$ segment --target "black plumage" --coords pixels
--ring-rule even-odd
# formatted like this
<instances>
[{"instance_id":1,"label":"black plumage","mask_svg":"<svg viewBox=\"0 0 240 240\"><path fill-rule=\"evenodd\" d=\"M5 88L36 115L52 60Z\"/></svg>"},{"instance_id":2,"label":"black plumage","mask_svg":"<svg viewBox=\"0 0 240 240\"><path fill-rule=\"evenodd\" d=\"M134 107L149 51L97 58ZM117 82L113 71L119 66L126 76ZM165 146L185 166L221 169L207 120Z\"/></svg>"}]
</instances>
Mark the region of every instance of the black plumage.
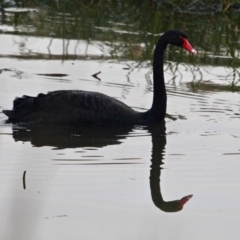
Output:
<instances>
[{"instance_id":1,"label":"black plumage","mask_svg":"<svg viewBox=\"0 0 240 240\"><path fill-rule=\"evenodd\" d=\"M195 51L188 42L185 34L176 30L170 30L162 35L159 40L154 51L153 72L154 87L152 108L145 112L138 112L129 107L125 104L118 100L101 93L88 91L74 90L63 90L50 92L46 94L40 93L38 96L34 97L24 95L20 98L16 98L13 103L13 110L3 110L3 113L9 117L8 121L11 122L37 123L46 124L59 124L82 125L135 124L158 122L162 121L165 117L166 111L166 104L167 100L163 70L163 62L164 54L167 44L170 44L182 47L195 54Z\"/></svg>"}]
</instances>

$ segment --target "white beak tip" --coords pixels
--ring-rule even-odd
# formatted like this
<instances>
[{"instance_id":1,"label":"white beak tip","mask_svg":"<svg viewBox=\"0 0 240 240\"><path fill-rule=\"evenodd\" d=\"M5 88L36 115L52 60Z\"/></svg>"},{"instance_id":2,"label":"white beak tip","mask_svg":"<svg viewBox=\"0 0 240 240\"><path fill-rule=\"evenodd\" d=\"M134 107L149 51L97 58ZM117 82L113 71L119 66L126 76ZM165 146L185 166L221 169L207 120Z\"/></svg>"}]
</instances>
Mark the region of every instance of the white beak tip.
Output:
<instances>
[{"instance_id":1,"label":"white beak tip","mask_svg":"<svg viewBox=\"0 0 240 240\"><path fill-rule=\"evenodd\" d=\"M197 52L194 48L193 50L192 48L191 53L196 54L197 54Z\"/></svg>"}]
</instances>

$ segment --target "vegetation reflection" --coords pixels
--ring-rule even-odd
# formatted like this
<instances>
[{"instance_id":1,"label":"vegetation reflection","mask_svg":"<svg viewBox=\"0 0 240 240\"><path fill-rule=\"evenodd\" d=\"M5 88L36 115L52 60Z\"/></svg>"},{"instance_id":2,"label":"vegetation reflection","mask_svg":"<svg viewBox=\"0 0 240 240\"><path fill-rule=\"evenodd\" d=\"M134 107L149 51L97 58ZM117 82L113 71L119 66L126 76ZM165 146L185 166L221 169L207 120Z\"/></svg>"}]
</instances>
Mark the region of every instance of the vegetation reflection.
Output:
<instances>
[{"instance_id":1,"label":"vegetation reflection","mask_svg":"<svg viewBox=\"0 0 240 240\"><path fill-rule=\"evenodd\" d=\"M134 60L134 64L130 68L151 66L152 54L155 44L160 34L170 29L175 29L184 30L198 52L198 57L196 58L174 48L170 48L167 53L168 62L173 66L170 70L175 74L179 72L179 63L188 69L192 74L192 79L195 90L202 87L206 89L208 85L204 76L205 67L210 66L216 66L228 69L226 76L221 85L228 86L223 89L216 84L211 85L209 88L210 92L213 86L215 90L238 91L239 78L240 73L238 67L240 63L239 38L239 29L240 15L232 13L231 15L215 14L193 14L174 11L168 11L160 5L153 7L152 1L144 1L138 4L133 1L124 2L120 1L110 1L109 4L104 4L100 1L35 1L35 3L24 1L24 6L36 8L28 12L15 11L11 9L5 8L6 16L6 22L8 25L15 26L15 31L11 34L45 37L49 39L49 54L45 55L29 54L29 56L23 55L19 57L28 58L59 58L63 60L69 59L90 58L104 59L109 58L121 61L130 60ZM76 49L80 40L85 40L88 46L95 41L102 42L99 46L100 51L103 45L110 48L110 56L101 55L95 56L90 56L84 51L81 53L69 54L68 49L71 40L76 40ZM62 39L63 43L61 56L54 56L51 52L51 46L54 39ZM223 5L219 9L226 9L232 5L228 5L226 1L221 1ZM191 4L192 8L198 6L195 4Z\"/></svg>"}]
</instances>

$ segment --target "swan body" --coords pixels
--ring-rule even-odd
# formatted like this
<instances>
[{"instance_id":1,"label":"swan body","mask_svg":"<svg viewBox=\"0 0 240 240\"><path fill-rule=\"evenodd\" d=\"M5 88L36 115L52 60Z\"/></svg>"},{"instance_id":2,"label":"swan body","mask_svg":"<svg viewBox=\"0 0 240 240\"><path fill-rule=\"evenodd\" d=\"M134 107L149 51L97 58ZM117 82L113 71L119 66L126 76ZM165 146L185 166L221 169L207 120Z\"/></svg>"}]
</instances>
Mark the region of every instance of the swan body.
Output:
<instances>
[{"instance_id":1,"label":"swan body","mask_svg":"<svg viewBox=\"0 0 240 240\"><path fill-rule=\"evenodd\" d=\"M196 53L196 52L189 43L185 34L176 30L171 30L164 33L159 39L154 52L153 71L154 90L153 95L153 103L151 109L145 112L137 112L125 104L118 100L101 93L95 92L76 90L63 90L50 92L46 94L40 93L38 96L34 97L24 95L20 98L16 98L13 103L13 110L3 110L3 113L9 117L8 121L11 122L34 123L47 124L59 124L82 125L95 125L136 124L158 122L162 121L165 117L166 111L166 104L167 100L163 70L163 64L164 52L168 44L175 45L184 48L189 52Z\"/></svg>"},{"instance_id":2,"label":"swan body","mask_svg":"<svg viewBox=\"0 0 240 240\"><path fill-rule=\"evenodd\" d=\"M13 110L8 111L8 110L2 111L14 121L19 119L22 122L58 124L88 125L94 124L97 125L104 125L113 123L120 124L121 122L126 123L133 123L141 120L141 116L145 114L140 114L120 101L98 92L93 92L77 90L62 90L46 93L48 94L42 94L42 93L35 97L25 96L15 99Z\"/></svg>"}]
</instances>

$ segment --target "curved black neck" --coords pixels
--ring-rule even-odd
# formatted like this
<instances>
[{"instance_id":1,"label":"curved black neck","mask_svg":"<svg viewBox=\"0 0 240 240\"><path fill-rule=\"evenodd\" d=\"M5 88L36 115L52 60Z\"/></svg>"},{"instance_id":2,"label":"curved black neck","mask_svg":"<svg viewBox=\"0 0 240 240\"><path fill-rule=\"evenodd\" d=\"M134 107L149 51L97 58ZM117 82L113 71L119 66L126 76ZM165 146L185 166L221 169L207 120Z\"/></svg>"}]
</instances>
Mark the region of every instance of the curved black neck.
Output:
<instances>
[{"instance_id":1,"label":"curved black neck","mask_svg":"<svg viewBox=\"0 0 240 240\"><path fill-rule=\"evenodd\" d=\"M150 110L151 116L156 122L165 118L166 110L167 97L166 93L164 77L164 53L168 43L167 42L164 36L165 35L161 36L157 44L154 52L153 67L153 88L154 86L153 95L153 102L152 106Z\"/></svg>"}]
</instances>

